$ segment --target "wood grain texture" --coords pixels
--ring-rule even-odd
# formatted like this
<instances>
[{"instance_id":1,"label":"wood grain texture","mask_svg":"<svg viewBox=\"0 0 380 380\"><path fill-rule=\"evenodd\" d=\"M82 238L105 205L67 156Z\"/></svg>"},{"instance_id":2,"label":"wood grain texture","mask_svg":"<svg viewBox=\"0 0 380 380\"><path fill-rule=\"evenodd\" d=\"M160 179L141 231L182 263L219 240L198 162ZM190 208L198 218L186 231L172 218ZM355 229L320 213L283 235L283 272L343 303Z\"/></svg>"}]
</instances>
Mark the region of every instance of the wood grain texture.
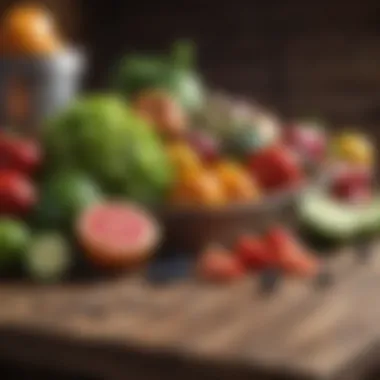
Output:
<instances>
[{"instance_id":1,"label":"wood grain texture","mask_svg":"<svg viewBox=\"0 0 380 380\"><path fill-rule=\"evenodd\" d=\"M90 374L117 377L117 373L132 362L131 372L141 373L144 379L153 379L156 371L169 379L174 368L182 374L196 373L200 379L217 376L218 371L235 376L239 371L248 375L280 375L284 378L317 379L336 379L354 363L357 371L367 371L369 364L361 368L360 363L374 356L380 331L378 324L380 312L376 289L380 284L380 256L376 253L368 264L358 264L356 256L347 249L328 261L328 266L335 275L335 284L331 288L317 289L313 283L294 279L286 279L280 288L271 295L260 293L258 278L252 278L224 287L203 284L195 280L159 287L152 286L140 275L92 284L44 286L27 286L20 284L3 284L0 290L0 354L13 359L23 359L35 363L46 363L46 354L50 358L49 364L56 368L67 368Z\"/></svg>"}]
</instances>

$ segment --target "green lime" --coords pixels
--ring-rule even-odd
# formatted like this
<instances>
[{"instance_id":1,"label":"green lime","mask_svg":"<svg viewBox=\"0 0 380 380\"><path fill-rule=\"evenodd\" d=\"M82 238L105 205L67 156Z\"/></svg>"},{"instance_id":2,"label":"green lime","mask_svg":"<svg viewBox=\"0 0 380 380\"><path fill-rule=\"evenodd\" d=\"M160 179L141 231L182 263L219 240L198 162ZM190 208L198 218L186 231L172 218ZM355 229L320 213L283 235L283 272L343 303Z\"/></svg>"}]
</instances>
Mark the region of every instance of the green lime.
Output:
<instances>
[{"instance_id":1,"label":"green lime","mask_svg":"<svg viewBox=\"0 0 380 380\"><path fill-rule=\"evenodd\" d=\"M62 279L71 267L72 261L71 249L69 244L60 234L52 232L38 235L32 239L31 243L26 251L24 264L26 271L31 278L37 281L44 282L53 282Z\"/></svg>"},{"instance_id":2,"label":"green lime","mask_svg":"<svg viewBox=\"0 0 380 380\"><path fill-rule=\"evenodd\" d=\"M5 266L8 266L19 262L22 258L22 254L28 243L30 235L26 225L19 221L7 218L2 218L0 221L0 269Z\"/></svg>"}]
</instances>

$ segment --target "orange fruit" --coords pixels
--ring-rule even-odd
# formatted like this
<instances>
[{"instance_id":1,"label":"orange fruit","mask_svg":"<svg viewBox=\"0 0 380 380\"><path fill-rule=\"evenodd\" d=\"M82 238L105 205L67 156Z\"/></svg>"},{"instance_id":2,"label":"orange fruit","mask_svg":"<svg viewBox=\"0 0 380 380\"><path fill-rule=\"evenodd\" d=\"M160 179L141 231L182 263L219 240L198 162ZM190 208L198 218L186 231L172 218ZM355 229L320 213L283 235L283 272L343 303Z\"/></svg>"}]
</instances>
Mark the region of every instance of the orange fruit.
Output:
<instances>
[{"instance_id":1,"label":"orange fruit","mask_svg":"<svg viewBox=\"0 0 380 380\"><path fill-rule=\"evenodd\" d=\"M174 167L177 172L179 178L187 175L193 173L197 173L203 169L202 163L200 158L198 155L191 147L184 143L175 143L167 146L167 151L168 155Z\"/></svg>"},{"instance_id":2,"label":"orange fruit","mask_svg":"<svg viewBox=\"0 0 380 380\"><path fill-rule=\"evenodd\" d=\"M249 201L258 199L260 195L260 191L258 185L247 171L243 167L236 163L228 161L224 161L217 164L214 169L215 175L217 176L224 187L226 193L229 200L234 201Z\"/></svg>"},{"instance_id":3,"label":"orange fruit","mask_svg":"<svg viewBox=\"0 0 380 380\"><path fill-rule=\"evenodd\" d=\"M2 41L1 46L3 53L7 54L18 55L47 54L55 52L61 48L62 44L58 35L53 17L51 13L42 7L35 5L25 5L13 8L6 14L2 24L1 32L2 36Z\"/></svg>"},{"instance_id":4,"label":"orange fruit","mask_svg":"<svg viewBox=\"0 0 380 380\"><path fill-rule=\"evenodd\" d=\"M226 199L223 187L217 177L210 172L205 170L195 173L190 173L182 177L173 190L171 201L176 204L215 207L222 205L226 203Z\"/></svg>"}]
</instances>

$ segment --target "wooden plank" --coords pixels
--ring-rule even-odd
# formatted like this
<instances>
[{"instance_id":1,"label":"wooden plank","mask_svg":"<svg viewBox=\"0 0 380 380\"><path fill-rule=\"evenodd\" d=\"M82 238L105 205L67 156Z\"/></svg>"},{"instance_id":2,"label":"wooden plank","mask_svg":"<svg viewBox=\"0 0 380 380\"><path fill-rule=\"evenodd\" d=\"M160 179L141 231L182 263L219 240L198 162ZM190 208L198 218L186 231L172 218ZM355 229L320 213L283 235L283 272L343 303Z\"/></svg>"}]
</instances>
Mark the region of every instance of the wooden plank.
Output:
<instances>
[{"instance_id":1,"label":"wooden plank","mask_svg":"<svg viewBox=\"0 0 380 380\"><path fill-rule=\"evenodd\" d=\"M145 353L147 362L156 357L170 357L189 363L207 363L210 368L228 366L244 368L252 374L264 369L313 378L325 378L341 371L378 339L379 329L377 325L380 309L376 304L377 296L373 290L380 284L380 256L374 257L370 266L360 266L352 253L346 251L331 259L328 264L335 273L337 283L331 289L317 290L312 283L287 279L271 297L260 293L257 278L225 287L208 286L193 280L166 287L152 287L140 275L111 282L70 286L32 287L8 284L0 289L0 301L4 307L0 308L0 327L3 331L10 327L21 334L19 342L23 342L22 332L34 331L34 339L45 336L55 338L40 347L45 351L36 356L43 356L51 345L59 349L68 345L77 347L76 354L87 358L92 346L100 355L104 350L112 348L117 353L112 362L104 364L103 372L112 367L119 368L121 361L133 352ZM17 353L18 337L13 336L13 355ZM70 356L73 366L78 362Z\"/></svg>"}]
</instances>

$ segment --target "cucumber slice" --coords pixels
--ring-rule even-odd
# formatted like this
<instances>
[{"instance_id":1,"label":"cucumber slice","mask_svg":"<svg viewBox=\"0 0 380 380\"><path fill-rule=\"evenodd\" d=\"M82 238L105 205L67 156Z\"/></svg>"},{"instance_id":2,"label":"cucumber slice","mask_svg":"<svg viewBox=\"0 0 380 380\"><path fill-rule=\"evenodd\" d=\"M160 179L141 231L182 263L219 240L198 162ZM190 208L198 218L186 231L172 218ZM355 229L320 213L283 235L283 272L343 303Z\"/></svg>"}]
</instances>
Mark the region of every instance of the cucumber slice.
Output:
<instances>
[{"instance_id":1,"label":"cucumber slice","mask_svg":"<svg viewBox=\"0 0 380 380\"><path fill-rule=\"evenodd\" d=\"M32 241L26 253L25 260L25 269L29 276L33 279L40 282L54 282L63 278L68 271L72 263L71 252L70 246L62 236L56 233L46 233L35 237Z\"/></svg>"},{"instance_id":2,"label":"cucumber slice","mask_svg":"<svg viewBox=\"0 0 380 380\"><path fill-rule=\"evenodd\" d=\"M343 240L352 236L358 225L358 211L351 206L347 206L333 200L321 192L306 193L301 199L298 207L301 224L304 224L313 229L322 235Z\"/></svg>"},{"instance_id":3,"label":"cucumber slice","mask_svg":"<svg viewBox=\"0 0 380 380\"><path fill-rule=\"evenodd\" d=\"M298 214L302 226L326 238L336 240L345 241L363 234L373 233L380 230L380 198L376 197L370 204L366 205L345 204L334 200L320 190L306 193L300 200L298 207Z\"/></svg>"},{"instance_id":4,"label":"cucumber slice","mask_svg":"<svg viewBox=\"0 0 380 380\"><path fill-rule=\"evenodd\" d=\"M359 236L364 238L373 236L380 232L380 196L377 196L371 204L367 206L365 211L361 217L359 229Z\"/></svg>"}]
</instances>

